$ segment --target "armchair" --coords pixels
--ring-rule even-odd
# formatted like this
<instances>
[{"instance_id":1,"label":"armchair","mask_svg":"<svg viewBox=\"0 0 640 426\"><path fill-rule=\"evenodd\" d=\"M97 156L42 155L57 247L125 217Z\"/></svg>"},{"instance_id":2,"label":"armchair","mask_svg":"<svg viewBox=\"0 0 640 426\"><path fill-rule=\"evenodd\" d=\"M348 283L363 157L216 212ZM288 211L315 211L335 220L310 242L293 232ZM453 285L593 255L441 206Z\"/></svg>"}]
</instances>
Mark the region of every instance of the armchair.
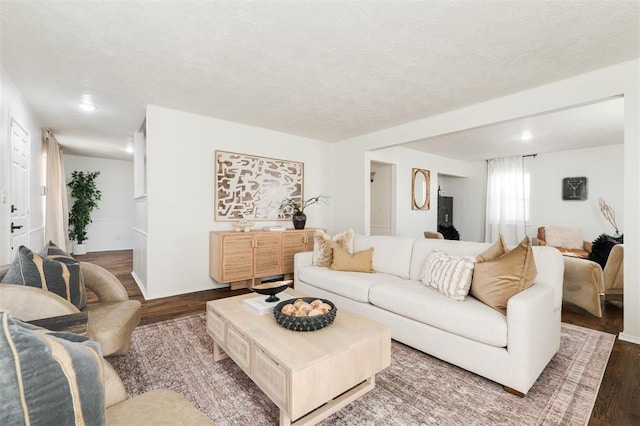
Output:
<instances>
[{"instance_id":1,"label":"armchair","mask_svg":"<svg viewBox=\"0 0 640 426\"><path fill-rule=\"evenodd\" d=\"M564 256L572 256L580 258L587 259L592 249L592 242L582 240L582 234L579 228L567 226L550 225L545 227L539 227L537 237L533 239L533 245L547 245L557 248Z\"/></svg>"},{"instance_id":2,"label":"armchair","mask_svg":"<svg viewBox=\"0 0 640 426\"><path fill-rule=\"evenodd\" d=\"M439 232L429 231L424 231L424 238L429 239L444 239L444 238L443 234Z\"/></svg>"},{"instance_id":3,"label":"armchair","mask_svg":"<svg viewBox=\"0 0 640 426\"><path fill-rule=\"evenodd\" d=\"M604 269L598 263L585 259L569 257L564 257L565 268L563 290L563 301L573 304L584 309L597 317L602 317L601 296L605 298L611 294L622 294L624 278L624 244L617 244L612 249Z\"/></svg>"},{"instance_id":4,"label":"armchair","mask_svg":"<svg viewBox=\"0 0 640 426\"><path fill-rule=\"evenodd\" d=\"M141 304L137 301L130 300L124 287L115 276L100 266L84 262L79 262L86 287L94 292L99 299L98 303L90 303L81 311L89 313L87 329L87 334L100 344L102 352L104 356L125 354L128 350L131 337L133 331L140 321L141 313ZM39 288L12 284L0 284L0 309L7 310L15 317L24 321L28 321L55 316L64 315L81 312L75 306L56 294ZM0 266L0 280L9 270L10 265Z\"/></svg>"},{"instance_id":5,"label":"armchair","mask_svg":"<svg viewBox=\"0 0 640 426\"><path fill-rule=\"evenodd\" d=\"M129 426L140 425L172 425L176 424L195 425L213 425L214 423L180 395L168 389L155 389L127 400L127 394L123 384L115 371L108 362L104 361L106 408L106 425L125 425Z\"/></svg>"}]
</instances>

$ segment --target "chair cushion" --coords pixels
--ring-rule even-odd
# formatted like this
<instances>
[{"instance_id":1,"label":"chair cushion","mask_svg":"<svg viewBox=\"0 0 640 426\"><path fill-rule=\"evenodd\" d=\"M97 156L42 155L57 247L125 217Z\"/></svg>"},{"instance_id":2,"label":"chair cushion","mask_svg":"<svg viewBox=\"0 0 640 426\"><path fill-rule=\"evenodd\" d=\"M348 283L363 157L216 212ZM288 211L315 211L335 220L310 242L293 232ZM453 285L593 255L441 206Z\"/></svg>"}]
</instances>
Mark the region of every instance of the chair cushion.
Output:
<instances>
[{"instance_id":1,"label":"chair cushion","mask_svg":"<svg viewBox=\"0 0 640 426\"><path fill-rule=\"evenodd\" d=\"M167 389L156 389L117 404L108 408L106 414L107 424L134 426L161 425L176 425L176 424L197 426L214 424L211 420L198 410L182 396Z\"/></svg>"},{"instance_id":2,"label":"chair cushion","mask_svg":"<svg viewBox=\"0 0 640 426\"><path fill-rule=\"evenodd\" d=\"M571 249L583 249L584 243L582 236L582 232L580 228L567 226L551 225L545 227L545 232L544 232L546 244L553 247L559 247Z\"/></svg>"},{"instance_id":3,"label":"chair cushion","mask_svg":"<svg viewBox=\"0 0 640 426\"><path fill-rule=\"evenodd\" d=\"M71 257L56 255L56 258L43 257L24 246L20 246L13 263L1 282L36 287L53 292L82 310L86 304L86 291L80 268L80 263Z\"/></svg>"},{"instance_id":4,"label":"chair cushion","mask_svg":"<svg viewBox=\"0 0 640 426\"><path fill-rule=\"evenodd\" d=\"M0 399L2 406L0 413L0 424L65 425L79 424L92 425L103 425L105 418L105 403L104 382L102 358L99 345L87 337L69 333L52 332L14 319L4 310L0 315L3 330L0 334L0 369L1 373Z\"/></svg>"}]
</instances>

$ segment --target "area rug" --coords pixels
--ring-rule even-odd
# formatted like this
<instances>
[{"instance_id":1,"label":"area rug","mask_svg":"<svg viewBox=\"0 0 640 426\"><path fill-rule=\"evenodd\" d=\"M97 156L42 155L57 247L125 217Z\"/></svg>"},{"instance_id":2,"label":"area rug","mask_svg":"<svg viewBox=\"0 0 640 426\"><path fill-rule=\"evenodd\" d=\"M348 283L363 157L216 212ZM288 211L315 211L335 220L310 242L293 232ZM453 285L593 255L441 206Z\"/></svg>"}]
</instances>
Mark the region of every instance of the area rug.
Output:
<instances>
[{"instance_id":1,"label":"area rug","mask_svg":"<svg viewBox=\"0 0 640 426\"><path fill-rule=\"evenodd\" d=\"M521 398L508 394L500 385L394 341L392 345L392 365L376 376L376 388L322 422L323 425L507 425L587 425L615 338L613 335L563 323L560 349L526 396ZM155 388L169 388L181 394L219 425L275 425L279 419L279 410L232 360L214 361L212 340L206 332L204 314L139 327L134 331L130 351L126 356L107 358L122 378L130 397Z\"/></svg>"}]
</instances>

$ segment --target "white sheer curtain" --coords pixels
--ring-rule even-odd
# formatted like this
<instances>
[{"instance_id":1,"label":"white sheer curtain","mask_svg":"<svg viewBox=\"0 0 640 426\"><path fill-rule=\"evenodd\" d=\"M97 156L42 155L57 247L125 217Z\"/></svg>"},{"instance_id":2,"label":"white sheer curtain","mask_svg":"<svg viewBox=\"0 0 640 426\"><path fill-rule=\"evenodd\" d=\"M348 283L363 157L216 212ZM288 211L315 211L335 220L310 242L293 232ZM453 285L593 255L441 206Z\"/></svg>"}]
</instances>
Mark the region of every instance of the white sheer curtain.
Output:
<instances>
[{"instance_id":1,"label":"white sheer curtain","mask_svg":"<svg viewBox=\"0 0 640 426\"><path fill-rule=\"evenodd\" d=\"M495 242L502 233L506 243L514 245L520 242L526 235L526 224L528 217L529 180L524 168L524 158L520 156L488 160L487 167L487 190L485 242Z\"/></svg>"},{"instance_id":2,"label":"white sheer curtain","mask_svg":"<svg viewBox=\"0 0 640 426\"><path fill-rule=\"evenodd\" d=\"M43 129L42 137L43 143L43 150L46 156L46 186L47 190L46 195L45 222L45 241L51 240L62 249L66 249L68 230L68 207L66 183L62 152L55 137L49 129Z\"/></svg>"}]
</instances>

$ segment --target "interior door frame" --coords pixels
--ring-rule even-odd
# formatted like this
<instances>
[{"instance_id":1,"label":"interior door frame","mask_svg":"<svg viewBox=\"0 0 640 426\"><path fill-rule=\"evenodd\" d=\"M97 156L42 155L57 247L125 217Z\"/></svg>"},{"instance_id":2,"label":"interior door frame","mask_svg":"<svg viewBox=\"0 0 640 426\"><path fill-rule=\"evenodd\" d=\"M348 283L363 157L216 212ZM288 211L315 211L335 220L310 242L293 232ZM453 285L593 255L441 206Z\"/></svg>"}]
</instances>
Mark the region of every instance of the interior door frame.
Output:
<instances>
[{"instance_id":1,"label":"interior door frame","mask_svg":"<svg viewBox=\"0 0 640 426\"><path fill-rule=\"evenodd\" d=\"M397 210L398 206L397 199L397 184L398 164L390 161L378 159L370 152L367 152L365 164L365 189L364 193L365 197L365 210L364 214L365 218L365 228L364 226L365 235L371 235L371 164L373 162L381 164L386 164L390 166L390 174L391 178L389 199L391 208L390 215L390 231L389 235L393 236L397 236Z\"/></svg>"}]
</instances>

